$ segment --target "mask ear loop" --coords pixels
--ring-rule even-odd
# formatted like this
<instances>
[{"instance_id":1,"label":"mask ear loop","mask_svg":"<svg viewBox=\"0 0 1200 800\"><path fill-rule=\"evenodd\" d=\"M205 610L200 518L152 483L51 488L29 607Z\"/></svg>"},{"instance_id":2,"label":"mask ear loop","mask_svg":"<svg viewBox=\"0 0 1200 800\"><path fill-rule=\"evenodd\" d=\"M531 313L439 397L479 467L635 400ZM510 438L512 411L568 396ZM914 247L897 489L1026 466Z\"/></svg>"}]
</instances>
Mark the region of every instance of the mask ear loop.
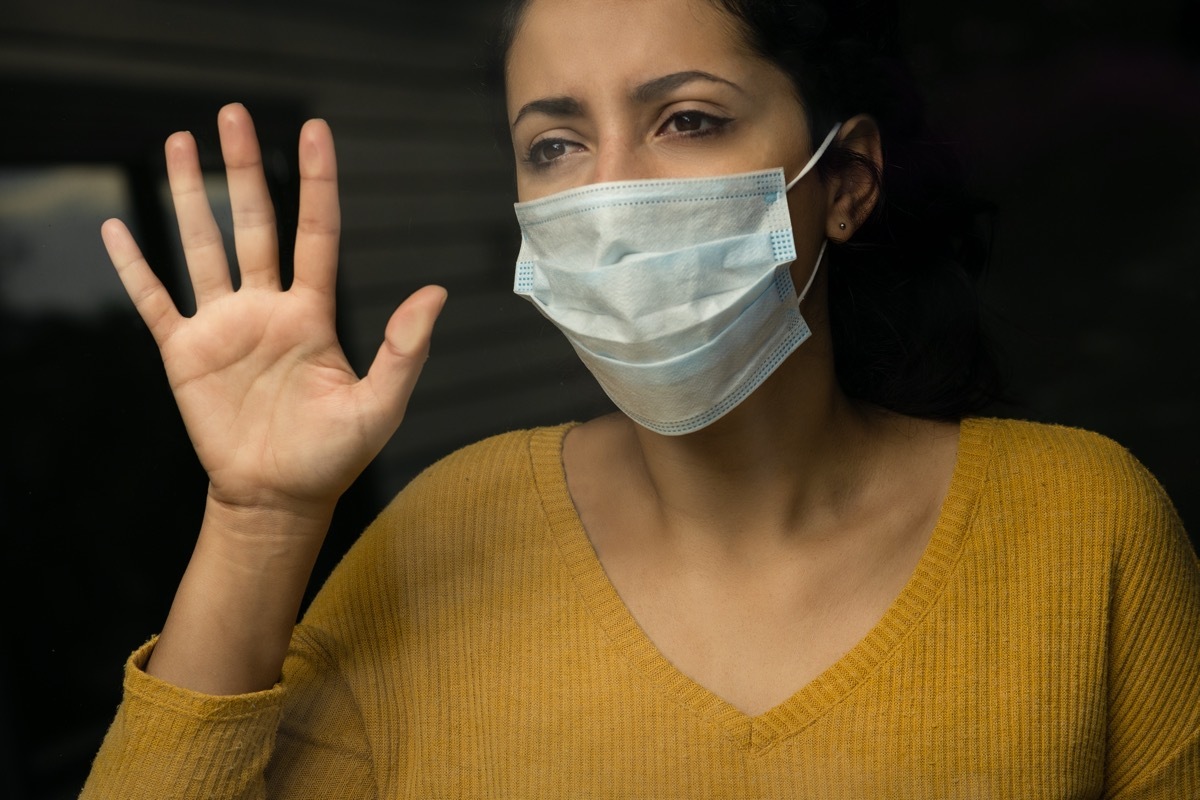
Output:
<instances>
[{"instance_id":1,"label":"mask ear loop","mask_svg":"<svg viewBox=\"0 0 1200 800\"><path fill-rule=\"evenodd\" d=\"M790 191L818 162L821 157L831 144L842 126L842 122L837 122L829 132L822 143L802 170L793 180L786 185L785 191Z\"/></svg>"},{"instance_id":2,"label":"mask ear loop","mask_svg":"<svg viewBox=\"0 0 1200 800\"><path fill-rule=\"evenodd\" d=\"M821 157L834 140L843 123L837 122L831 129L822 143L802 170L793 180L786 185L785 191L790 191L818 162ZM803 289L799 294L797 300L797 306L803 301L812 285L823 259L829 239L823 239L815 265Z\"/></svg>"},{"instance_id":3,"label":"mask ear loop","mask_svg":"<svg viewBox=\"0 0 1200 800\"><path fill-rule=\"evenodd\" d=\"M803 289L799 294L797 300L797 306L803 301L812 285L823 259L828 241L827 239L822 241L817 260Z\"/></svg>"}]
</instances>

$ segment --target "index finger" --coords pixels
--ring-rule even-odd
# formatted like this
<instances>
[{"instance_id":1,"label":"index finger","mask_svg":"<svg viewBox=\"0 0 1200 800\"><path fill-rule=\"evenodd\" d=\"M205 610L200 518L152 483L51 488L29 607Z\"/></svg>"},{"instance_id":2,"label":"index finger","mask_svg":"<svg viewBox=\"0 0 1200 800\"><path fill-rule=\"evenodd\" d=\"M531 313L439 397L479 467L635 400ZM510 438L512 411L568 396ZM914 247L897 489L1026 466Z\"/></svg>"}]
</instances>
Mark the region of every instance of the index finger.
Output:
<instances>
[{"instance_id":1,"label":"index finger","mask_svg":"<svg viewBox=\"0 0 1200 800\"><path fill-rule=\"evenodd\" d=\"M307 122L301 130L299 146L300 199L294 261L294 285L327 294L331 299L335 287L340 229L340 210L337 187L337 172L332 133L325 120L315 119Z\"/></svg>"}]
</instances>

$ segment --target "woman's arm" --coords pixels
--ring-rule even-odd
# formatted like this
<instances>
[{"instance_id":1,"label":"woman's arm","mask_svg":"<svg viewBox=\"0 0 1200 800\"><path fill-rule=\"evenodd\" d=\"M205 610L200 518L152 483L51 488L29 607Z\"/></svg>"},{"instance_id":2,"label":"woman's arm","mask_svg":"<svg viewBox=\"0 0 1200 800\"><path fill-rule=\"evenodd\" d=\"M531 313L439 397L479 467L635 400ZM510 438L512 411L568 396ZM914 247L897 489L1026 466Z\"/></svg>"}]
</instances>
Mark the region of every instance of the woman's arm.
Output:
<instances>
[{"instance_id":1,"label":"woman's arm","mask_svg":"<svg viewBox=\"0 0 1200 800\"><path fill-rule=\"evenodd\" d=\"M170 384L190 437L210 481L206 509L197 544L146 671L177 686L209 694L239 694L270 688L278 679L296 615L337 500L395 431L426 356L432 327L446 296L440 287L426 287L413 294L393 315L375 360L364 379L354 374L337 341L334 322L334 294L340 222L332 133L323 121L310 120L301 131L299 149L301 189L292 286L280 287L275 221L251 117L243 107L235 103L220 110L218 121L232 208L240 285L235 291L220 234L205 196L195 143L190 134L177 132L165 142L168 174L198 311L183 318L121 221L109 220L102 228L104 243L126 289L157 342Z\"/></svg>"},{"instance_id":2,"label":"woman's arm","mask_svg":"<svg viewBox=\"0 0 1200 800\"><path fill-rule=\"evenodd\" d=\"M1135 474L1145 488L1141 502L1122 521L1126 523L1116 554L1113 601L1110 608L1109 693L1105 797L1124 800L1171 800L1200 797L1200 561L1173 506L1156 480L1140 464L1134 463Z\"/></svg>"}]
</instances>

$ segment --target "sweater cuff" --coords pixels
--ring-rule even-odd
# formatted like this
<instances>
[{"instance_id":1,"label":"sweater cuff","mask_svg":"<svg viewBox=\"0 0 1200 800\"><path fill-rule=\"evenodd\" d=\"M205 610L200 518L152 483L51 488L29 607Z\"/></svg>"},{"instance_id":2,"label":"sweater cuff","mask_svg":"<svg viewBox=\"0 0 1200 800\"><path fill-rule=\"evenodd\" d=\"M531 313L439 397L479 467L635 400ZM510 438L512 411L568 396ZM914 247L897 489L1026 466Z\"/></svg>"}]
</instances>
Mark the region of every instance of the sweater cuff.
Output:
<instances>
[{"instance_id":1,"label":"sweater cuff","mask_svg":"<svg viewBox=\"0 0 1200 800\"><path fill-rule=\"evenodd\" d=\"M271 756L282 711L284 688L279 685L265 691L229 696L208 695L171 685L143 671L157 638L137 649L126 662L123 701L94 765L87 786L104 788L97 796L130 798L201 797L240 797L262 785L265 768Z\"/></svg>"},{"instance_id":2,"label":"sweater cuff","mask_svg":"<svg viewBox=\"0 0 1200 800\"><path fill-rule=\"evenodd\" d=\"M173 685L146 673L145 669L158 638L157 634L132 653L126 662L124 674L125 704L136 698L165 712L208 722L228 721L267 714L276 717L282 706L284 690L279 682L270 689L251 693L235 695L209 695Z\"/></svg>"}]
</instances>

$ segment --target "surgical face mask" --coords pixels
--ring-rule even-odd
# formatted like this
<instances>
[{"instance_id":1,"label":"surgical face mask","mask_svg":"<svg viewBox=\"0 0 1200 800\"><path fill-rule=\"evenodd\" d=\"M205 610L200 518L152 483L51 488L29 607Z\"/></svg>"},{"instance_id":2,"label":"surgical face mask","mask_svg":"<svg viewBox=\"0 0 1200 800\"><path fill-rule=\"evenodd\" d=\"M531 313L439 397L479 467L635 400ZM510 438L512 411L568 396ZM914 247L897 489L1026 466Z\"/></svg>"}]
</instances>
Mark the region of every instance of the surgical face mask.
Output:
<instances>
[{"instance_id":1,"label":"surgical face mask","mask_svg":"<svg viewBox=\"0 0 1200 800\"><path fill-rule=\"evenodd\" d=\"M812 333L798 310L825 252L824 242L805 289L798 296L788 269L796 256L786 193L815 166L841 127L836 125L800 173L787 185L782 169L715 177L611 182L589 185L514 206L522 234L514 291L530 300L565 336L615 405L637 423L660 434L679 435L699 430L722 417L748 396Z\"/></svg>"}]
</instances>

